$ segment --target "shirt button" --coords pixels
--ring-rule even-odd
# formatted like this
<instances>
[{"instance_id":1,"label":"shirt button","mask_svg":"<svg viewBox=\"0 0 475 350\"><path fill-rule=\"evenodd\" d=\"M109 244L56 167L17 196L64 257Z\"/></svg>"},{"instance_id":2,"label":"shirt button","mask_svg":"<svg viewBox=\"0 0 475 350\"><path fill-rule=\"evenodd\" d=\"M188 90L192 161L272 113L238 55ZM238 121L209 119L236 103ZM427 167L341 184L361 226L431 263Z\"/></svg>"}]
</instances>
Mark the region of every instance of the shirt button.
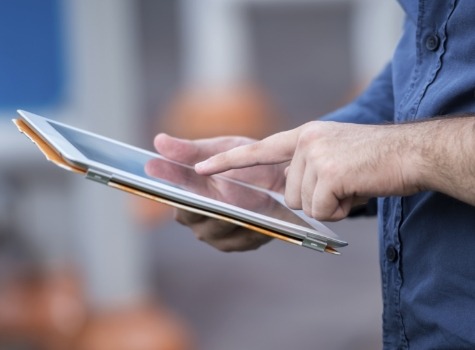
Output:
<instances>
[{"instance_id":1,"label":"shirt button","mask_svg":"<svg viewBox=\"0 0 475 350\"><path fill-rule=\"evenodd\" d=\"M394 262L397 260L398 256L398 254L396 249L394 246L390 245L386 250L386 256L389 262Z\"/></svg>"},{"instance_id":2,"label":"shirt button","mask_svg":"<svg viewBox=\"0 0 475 350\"><path fill-rule=\"evenodd\" d=\"M426 38L426 40L425 45L428 50L433 51L437 50L437 49L439 46L440 40L438 36L434 34L430 35Z\"/></svg>"}]
</instances>

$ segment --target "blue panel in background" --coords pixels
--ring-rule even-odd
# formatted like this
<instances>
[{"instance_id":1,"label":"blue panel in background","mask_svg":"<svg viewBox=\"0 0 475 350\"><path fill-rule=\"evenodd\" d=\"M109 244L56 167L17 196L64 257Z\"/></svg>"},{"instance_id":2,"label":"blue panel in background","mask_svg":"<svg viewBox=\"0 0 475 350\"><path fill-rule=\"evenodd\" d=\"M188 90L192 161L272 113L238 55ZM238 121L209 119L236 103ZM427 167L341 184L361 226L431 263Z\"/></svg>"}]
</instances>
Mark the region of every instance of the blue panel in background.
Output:
<instances>
[{"instance_id":1,"label":"blue panel in background","mask_svg":"<svg viewBox=\"0 0 475 350\"><path fill-rule=\"evenodd\" d=\"M1 111L13 112L19 108L31 109L53 107L61 102L64 94L65 79L64 75L64 57L61 16L61 0L0 0L0 107Z\"/></svg>"}]
</instances>

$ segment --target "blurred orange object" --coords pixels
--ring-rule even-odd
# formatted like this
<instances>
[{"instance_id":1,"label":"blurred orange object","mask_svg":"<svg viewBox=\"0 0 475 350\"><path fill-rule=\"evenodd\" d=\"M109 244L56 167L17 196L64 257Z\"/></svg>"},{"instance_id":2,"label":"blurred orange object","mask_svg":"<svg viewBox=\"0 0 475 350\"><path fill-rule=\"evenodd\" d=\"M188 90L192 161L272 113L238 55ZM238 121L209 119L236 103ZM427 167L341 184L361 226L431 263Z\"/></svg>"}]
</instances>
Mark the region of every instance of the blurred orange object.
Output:
<instances>
[{"instance_id":1,"label":"blurred orange object","mask_svg":"<svg viewBox=\"0 0 475 350\"><path fill-rule=\"evenodd\" d=\"M157 132L164 132L176 137L191 139L196 139L227 135L237 135L260 139L275 132L279 129L280 120L270 100L262 90L251 85L237 85L224 88L198 88L186 90L179 94L171 102L169 107L163 115L157 116ZM164 205L134 196L132 200L132 209L138 221L147 226L152 226L163 220L170 218L171 209Z\"/></svg>"},{"instance_id":2,"label":"blurred orange object","mask_svg":"<svg viewBox=\"0 0 475 350\"><path fill-rule=\"evenodd\" d=\"M14 341L23 341L37 345L44 349L55 350L69 349L82 328L86 318L86 309L84 299L77 279L72 272L63 272L46 275L31 276L10 280L0 288L0 339L7 342Z\"/></svg>"},{"instance_id":3,"label":"blurred orange object","mask_svg":"<svg viewBox=\"0 0 475 350\"><path fill-rule=\"evenodd\" d=\"M131 306L98 313L91 317L79 339L75 350L187 350L191 349L191 341L189 333L185 332L181 322L169 312L164 309L151 305L143 305Z\"/></svg>"},{"instance_id":4,"label":"blurred orange object","mask_svg":"<svg viewBox=\"0 0 475 350\"><path fill-rule=\"evenodd\" d=\"M226 88L197 88L185 91L172 101L165 114L158 119L158 130L177 137L193 139L229 135L240 135L260 139L276 131L278 124L277 114L265 93L256 87L243 85L238 85Z\"/></svg>"},{"instance_id":5,"label":"blurred orange object","mask_svg":"<svg viewBox=\"0 0 475 350\"><path fill-rule=\"evenodd\" d=\"M190 350L192 341L188 331L181 321L167 310L147 302L137 305L129 305L125 307L101 312L88 310L77 275L64 271L15 279L1 285L0 290L0 349L9 348L11 344L27 344L35 349L54 350Z\"/></svg>"}]
</instances>

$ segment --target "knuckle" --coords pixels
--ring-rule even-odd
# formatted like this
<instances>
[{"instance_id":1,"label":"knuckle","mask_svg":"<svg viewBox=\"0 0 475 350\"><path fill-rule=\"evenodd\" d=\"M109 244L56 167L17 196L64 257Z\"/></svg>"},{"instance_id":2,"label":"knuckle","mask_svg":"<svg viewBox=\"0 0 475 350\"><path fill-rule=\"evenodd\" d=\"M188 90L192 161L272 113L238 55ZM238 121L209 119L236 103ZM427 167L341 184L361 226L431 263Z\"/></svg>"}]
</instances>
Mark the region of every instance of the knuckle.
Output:
<instances>
[{"instance_id":1,"label":"knuckle","mask_svg":"<svg viewBox=\"0 0 475 350\"><path fill-rule=\"evenodd\" d=\"M213 156L212 156L209 160L213 162L213 164L217 164L221 165L222 164L226 161L227 157L227 153L231 151L225 151L227 152L220 153Z\"/></svg>"},{"instance_id":2,"label":"knuckle","mask_svg":"<svg viewBox=\"0 0 475 350\"><path fill-rule=\"evenodd\" d=\"M183 225L187 225L186 217L186 213L182 210L175 210L174 217L175 220L179 223Z\"/></svg>"},{"instance_id":3,"label":"knuckle","mask_svg":"<svg viewBox=\"0 0 475 350\"><path fill-rule=\"evenodd\" d=\"M210 242L212 239L212 238L209 233L209 231L205 229L201 226L198 225L194 227L191 227L193 233L196 239L200 241L210 243Z\"/></svg>"},{"instance_id":4,"label":"knuckle","mask_svg":"<svg viewBox=\"0 0 475 350\"><path fill-rule=\"evenodd\" d=\"M196 239L203 242L206 242L206 238L201 232L193 231Z\"/></svg>"},{"instance_id":5,"label":"knuckle","mask_svg":"<svg viewBox=\"0 0 475 350\"><path fill-rule=\"evenodd\" d=\"M207 243L214 246L220 242L226 241L226 237L236 229L236 225L224 221L213 219L209 219L207 222L201 223L192 227L195 237L199 240Z\"/></svg>"},{"instance_id":6,"label":"knuckle","mask_svg":"<svg viewBox=\"0 0 475 350\"><path fill-rule=\"evenodd\" d=\"M240 147L246 147L247 149L250 153L254 153L258 152L261 147L261 143L259 142L254 142L248 145L242 146Z\"/></svg>"},{"instance_id":7,"label":"knuckle","mask_svg":"<svg viewBox=\"0 0 475 350\"><path fill-rule=\"evenodd\" d=\"M251 144L256 142L257 141L248 137L242 136L238 136L231 139L230 140L229 146L228 148L229 150L234 148L237 147Z\"/></svg>"},{"instance_id":8,"label":"knuckle","mask_svg":"<svg viewBox=\"0 0 475 350\"><path fill-rule=\"evenodd\" d=\"M323 181L328 184L334 186L335 183L340 181L341 177L345 174L341 168L341 164L331 159L321 159L318 169L318 177L319 181Z\"/></svg>"},{"instance_id":9,"label":"knuckle","mask_svg":"<svg viewBox=\"0 0 475 350\"><path fill-rule=\"evenodd\" d=\"M193 224L195 224L205 220L206 218L205 216L187 211L186 210L176 209L174 213L174 219L179 223L186 226L190 226Z\"/></svg>"},{"instance_id":10,"label":"knuckle","mask_svg":"<svg viewBox=\"0 0 475 350\"><path fill-rule=\"evenodd\" d=\"M226 244L220 249L222 252L229 253L234 252L238 250L237 248L232 245L228 244Z\"/></svg>"},{"instance_id":11,"label":"knuckle","mask_svg":"<svg viewBox=\"0 0 475 350\"><path fill-rule=\"evenodd\" d=\"M263 244L268 241L267 237L261 234L256 233L252 232L249 232L249 234L245 235L246 240L245 249L248 250L256 250Z\"/></svg>"},{"instance_id":12,"label":"knuckle","mask_svg":"<svg viewBox=\"0 0 475 350\"><path fill-rule=\"evenodd\" d=\"M214 246L218 249L223 252L230 252L245 251L256 250L265 242L258 236L262 235L247 231L240 234L239 238L229 239L224 239L220 241L215 243Z\"/></svg>"},{"instance_id":13,"label":"knuckle","mask_svg":"<svg viewBox=\"0 0 475 350\"><path fill-rule=\"evenodd\" d=\"M238 250L236 246L233 243L226 240L222 240L220 241L219 241L211 243L212 246L221 251L226 253L233 252Z\"/></svg>"},{"instance_id":14,"label":"knuckle","mask_svg":"<svg viewBox=\"0 0 475 350\"><path fill-rule=\"evenodd\" d=\"M324 136L322 129L319 122L310 122L306 124L305 124L301 132L300 133L298 141L299 146L301 146L305 147L312 143L314 140L320 137Z\"/></svg>"}]
</instances>

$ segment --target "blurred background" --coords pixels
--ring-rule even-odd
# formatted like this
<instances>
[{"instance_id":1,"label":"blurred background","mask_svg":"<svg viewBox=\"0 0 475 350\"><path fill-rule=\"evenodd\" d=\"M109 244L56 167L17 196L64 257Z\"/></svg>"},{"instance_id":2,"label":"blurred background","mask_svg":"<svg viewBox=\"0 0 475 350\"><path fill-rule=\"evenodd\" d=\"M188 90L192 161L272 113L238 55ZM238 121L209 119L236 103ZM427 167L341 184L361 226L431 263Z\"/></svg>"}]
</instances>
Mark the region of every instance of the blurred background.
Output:
<instances>
[{"instance_id":1,"label":"blurred background","mask_svg":"<svg viewBox=\"0 0 475 350\"><path fill-rule=\"evenodd\" d=\"M0 0L0 349L86 349L90 350L155 349L239 350L244 349L381 349L381 305L376 224L373 218L348 219L328 225L350 244L339 258L274 241L254 252L223 254L196 240L190 231L174 222L171 209L102 186L65 172L46 161L40 153L10 122L20 108L152 150L153 135L163 131L180 137L195 138L237 133L257 138L315 119L351 100L388 60L400 33L402 14L395 1L363 0L14 0Z\"/></svg>"}]
</instances>

